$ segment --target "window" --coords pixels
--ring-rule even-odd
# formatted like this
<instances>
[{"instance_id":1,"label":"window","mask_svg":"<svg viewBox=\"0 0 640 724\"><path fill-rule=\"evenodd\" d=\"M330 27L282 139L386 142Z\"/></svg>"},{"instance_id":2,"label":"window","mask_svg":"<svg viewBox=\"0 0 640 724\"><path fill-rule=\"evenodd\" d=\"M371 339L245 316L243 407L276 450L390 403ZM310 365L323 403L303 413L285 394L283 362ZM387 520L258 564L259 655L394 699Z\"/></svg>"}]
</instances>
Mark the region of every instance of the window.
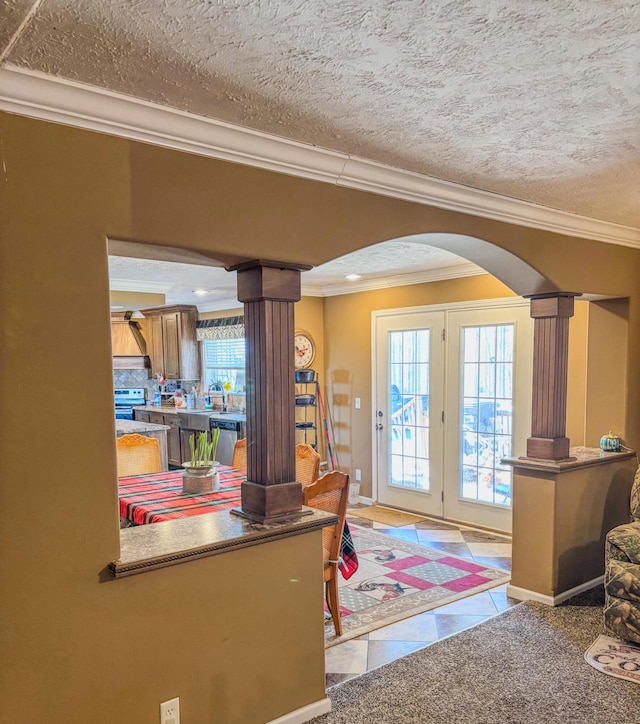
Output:
<instances>
[{"instance_id":1,"label":"window","mask_svg":"<svg viewBox=\"0 0 640 724\"><path fill-rule=\"evenodd\" d=\"M226 383L230 383L231 387L227 391L244 392L245 383L245 338L240 338L229 339L203 340L204 382L206 386L219 389Z\"/></svg>"}]
</instances>

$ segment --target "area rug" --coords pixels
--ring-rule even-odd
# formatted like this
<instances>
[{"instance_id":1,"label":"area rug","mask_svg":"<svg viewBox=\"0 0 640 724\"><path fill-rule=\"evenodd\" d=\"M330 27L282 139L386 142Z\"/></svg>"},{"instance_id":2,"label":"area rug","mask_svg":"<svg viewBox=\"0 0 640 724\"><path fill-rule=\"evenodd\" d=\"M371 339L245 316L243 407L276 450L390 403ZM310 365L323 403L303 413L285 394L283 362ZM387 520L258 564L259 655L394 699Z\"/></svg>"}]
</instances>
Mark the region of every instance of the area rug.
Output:
<instances>
[{"instance_id":1,"label":"area rug","mask_svg":"<svg viewBox=\"0 0 640 724\"><path fill-rule=\"evenodd\" d=\"M624 641L601 634L585 653L585 661L599 671L611 676L628 680L640 684L640 645Z\"/></svg>"},{"instance_id":2,"label":"area rug","mask_svg":"<svg viewBox=\"0 0 640 724\"><path fill-rule=\"evenodd\" d=\"M340 637L336 636L332 622L328 620L325 626L325 646L329 647L389 624L507 582L510 578L508 573L445 552L402 540L368 529L353 525L351 532L358 556L359 566L355 574L347 580L339 578L339 594L343 631Z\"/></svg>"},{"instance_id":3,"label":"area rug","mask_svg":"<svg viewBox=\"0 0 640 724\"><path fill-rule=\"evenodd\" d=\"M360 508L349 509L349 515L358 517L389 525L395 527L399 527L411 524L425 520L426 518L403 512L374 505Z\"/></svg>"},{"instance_id":4,"label":"area rug","mask_svg":"<svg viewBox=\"0 0 640 724\"><path fill-rule=\"evenodd\" d=\"M333 709L332 713L313 719L318 724L370 724L377 721L386 724L450 724L457 721L472 724L637 724L640 720L640 687L630 682L602 675L584 662L584 652L603 629L602 605L580 605L570 601L556 608L533 602L520 604L480 624L328 690Z\"/></svg>"}]
</instances>

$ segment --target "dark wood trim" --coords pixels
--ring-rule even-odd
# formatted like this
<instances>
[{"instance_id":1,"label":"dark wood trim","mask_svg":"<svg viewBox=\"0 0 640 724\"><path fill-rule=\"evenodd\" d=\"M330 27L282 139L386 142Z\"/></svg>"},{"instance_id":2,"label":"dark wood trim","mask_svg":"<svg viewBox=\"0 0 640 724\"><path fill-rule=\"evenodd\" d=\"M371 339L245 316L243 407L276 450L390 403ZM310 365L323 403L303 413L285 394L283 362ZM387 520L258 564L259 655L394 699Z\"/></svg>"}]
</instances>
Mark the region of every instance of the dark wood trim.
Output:
<instances>
[{"instance_id":1,"label":"dark wood trim","mask_svg":"<svg viewBox=\"0 0 640 724\"><path fill-rule=\"evenodd\" d=\"M238 298L245 306L247 405L247 482L242 485L242 513L253 520L267 522L301 509L302 503L301 487L295 482L295 373L294 350L294 302L300 298L300 270L272 263L261 267L254 262L239 269L237 274Z\"/></svg>"},{"instance_id":2,"label":"dark wood trim","mask_svg":"<svg viewBox=\"0 0 640 724\"><path fill-rule=\"evenodd\" d=\"M552 296L532 297L530 313L534 321L533 379L531 436L527 441L527 457L554 460L567 458L569 454L569 440L566 436L566 419L569 319L574 313L574 293L565 293Z\"/></svg>"}]
</instances>

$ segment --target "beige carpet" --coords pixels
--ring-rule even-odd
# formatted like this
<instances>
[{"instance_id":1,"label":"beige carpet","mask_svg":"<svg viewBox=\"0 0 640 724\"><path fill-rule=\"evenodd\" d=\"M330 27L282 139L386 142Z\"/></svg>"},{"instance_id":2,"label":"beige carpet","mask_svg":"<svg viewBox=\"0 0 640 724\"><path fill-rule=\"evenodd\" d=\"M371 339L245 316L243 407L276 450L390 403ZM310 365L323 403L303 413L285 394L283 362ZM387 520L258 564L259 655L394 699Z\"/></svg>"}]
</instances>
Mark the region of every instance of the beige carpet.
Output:
<instances>
[{"instance_id":1,"label":"beige carpet","mask_svg":"<svg viewBox=\"0 0 640 724\"><path fill-rule=\"evenodd\" d=\"M425 519L422 517L400 511L374 505L363 508L349 509L349 515L358 517L389 525L395 527L399 527L415 523Z\"/></svg>"}]
</instances>

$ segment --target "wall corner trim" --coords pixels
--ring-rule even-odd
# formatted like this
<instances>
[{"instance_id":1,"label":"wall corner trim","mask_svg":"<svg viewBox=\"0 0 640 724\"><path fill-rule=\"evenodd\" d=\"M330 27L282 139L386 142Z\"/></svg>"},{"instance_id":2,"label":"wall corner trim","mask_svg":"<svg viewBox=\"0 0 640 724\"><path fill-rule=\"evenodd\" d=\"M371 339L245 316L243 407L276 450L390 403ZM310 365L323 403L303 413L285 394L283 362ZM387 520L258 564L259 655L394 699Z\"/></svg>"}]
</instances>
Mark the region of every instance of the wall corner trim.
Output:
<instances>
[{"instance_id":1,"label":"wall corner trim","mask_svg":"<svg viewBox=\"0 0 640 724\"><path fill-rule=\"evenodd\" d=\"M63 78L7 64L0 68L0 111L8 112L209 157L439 208L546 231L630 247L640 248L640 229L591 218L473 188L353 156L242 127Z\"/></svg>"},{"instance_id":2,"label":"wall corner trim","mask_svg":"<svg viewBox=\"0 0 640 724\"><path fill-rule=\"evenodd\" d=\"M325 698L312 703L269 722L266 724L302 724L314 718L331 712L331 700L326 696Z\"/></svg>"},{"instance_id":3,"label":"wall corner trim","mask_svg":"<svg viewBox=\"0 0 640 724\"><path fill-rule=\"evenodd\" d=\"M522 601L533 600L551 606L556 606L568 599L603 583L604 581L604 574L556 595L547 595L508 584L507 589L507 596Z\"/></svg>"}]
</instances>

